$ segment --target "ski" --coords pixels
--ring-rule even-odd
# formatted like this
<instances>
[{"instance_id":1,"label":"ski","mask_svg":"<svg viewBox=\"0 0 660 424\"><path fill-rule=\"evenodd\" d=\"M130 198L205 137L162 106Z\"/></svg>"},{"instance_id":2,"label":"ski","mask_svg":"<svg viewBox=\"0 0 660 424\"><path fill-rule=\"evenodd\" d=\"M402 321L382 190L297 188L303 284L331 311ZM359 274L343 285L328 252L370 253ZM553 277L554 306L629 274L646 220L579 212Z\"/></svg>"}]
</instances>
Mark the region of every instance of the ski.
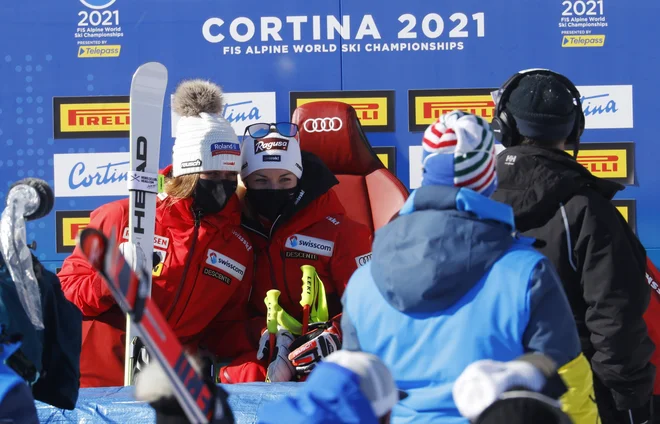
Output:
<instances>
[{"instance_id":1,"label":"ski","mask_svg":"<svg viewBox=\"0 0 660 424\"><path fill-rule=\"evenodd\" d=\"M129 211L128 242L136 246L136 254L143 257L147 264L151 264L154 253L154 238L156 214L156 201L160 186L158 174L160 155L161 132L165 93L168 79L167 69L161 63L150 62L140 66L133 75L130 91L129 105L130 109L130 151L128 185L129 193ZM137 354L131 332L130 319L127 315L124 386L132 385L134 362ZM145 275L148 293L151 293L152 276L150 272Z\"/></svg>"},{"instance_id":2,"label":"ski","mask_svg":"<svg viewBox=\"0 0 660 424\"><path fill-rule=\"evenodd\" d=\"M190 422L195 423L208 423L225 411L214 410L221 407L215 400L212 388L200 375L201 371L194 368L186 352L161 312L148 293L146 283L149 272L144 270L138 276L126 261L116 245L114 234L109 238L97 229L87 227L79 235L79 247L93 267L101 274L121 309L132 318L134 327L152 356L158 360L171 383L175 395Z\"/></svg>"}]
</instances>

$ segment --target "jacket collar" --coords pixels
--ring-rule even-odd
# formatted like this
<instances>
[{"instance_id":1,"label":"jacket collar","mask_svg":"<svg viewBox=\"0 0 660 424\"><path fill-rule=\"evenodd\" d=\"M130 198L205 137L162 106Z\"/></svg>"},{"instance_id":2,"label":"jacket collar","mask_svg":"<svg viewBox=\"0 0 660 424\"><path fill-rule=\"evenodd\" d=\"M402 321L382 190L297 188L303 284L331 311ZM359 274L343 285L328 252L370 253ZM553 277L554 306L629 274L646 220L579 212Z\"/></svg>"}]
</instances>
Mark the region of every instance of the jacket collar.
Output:
<instances>
[{"instance_id":1,"label":"jacket collar","mask_svg":"<svg viewBox=\"0 0 660 424\"><path fill-rule=\"evenodd\" d=\"M416 211L431 210L457 210L471 213L483 220L490 220L502 223L506 225L513 231L515 227L513 210L510 206L490 199L470 189L436 185L430 185L421 187L413 191L398 214L401 215L406 215Z\"/></svg>"},{"instance_id":2,"label":"jacket collar","mask_svg":"<svg viewBox=\"0 0 660 424\"><path fill-rule=\"evenodd\" d=\"M167 214L157 215L157 220L165 226L172 225L169 219L173 217L179 221L192 227L195 223L195 215L193 211L193 201L192 197L169 202L167 195L159 195L159 201L158 208L163 208L167 209ZM201 216L202 222L209 224L217 228L221 228L228 224L236 225L240 225L240 203L235 193L229 200L221 211L215 214Z\"/></svg>"}]
</instances>

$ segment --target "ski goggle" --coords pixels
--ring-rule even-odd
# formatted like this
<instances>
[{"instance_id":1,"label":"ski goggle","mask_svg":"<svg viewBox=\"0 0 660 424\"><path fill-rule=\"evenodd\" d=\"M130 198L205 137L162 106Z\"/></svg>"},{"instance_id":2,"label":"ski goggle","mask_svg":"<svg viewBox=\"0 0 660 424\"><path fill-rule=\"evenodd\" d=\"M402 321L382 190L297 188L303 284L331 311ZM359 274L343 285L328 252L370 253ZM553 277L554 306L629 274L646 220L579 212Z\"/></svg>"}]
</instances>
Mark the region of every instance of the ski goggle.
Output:
<instances>
[{"instance_id":1,"label":"ski goggle","mask_svg":"<svg viewBox=\"0 0 660 424\"><path fill-rule=\"evenodd\" d=\"M285 137L295 137L298 133L298 126L290 122L282 122L278 123L258 123L247 126L246 131L252 138L257 139L262 138L272 132L276 132Z\"/></svg>"}]
</instances>

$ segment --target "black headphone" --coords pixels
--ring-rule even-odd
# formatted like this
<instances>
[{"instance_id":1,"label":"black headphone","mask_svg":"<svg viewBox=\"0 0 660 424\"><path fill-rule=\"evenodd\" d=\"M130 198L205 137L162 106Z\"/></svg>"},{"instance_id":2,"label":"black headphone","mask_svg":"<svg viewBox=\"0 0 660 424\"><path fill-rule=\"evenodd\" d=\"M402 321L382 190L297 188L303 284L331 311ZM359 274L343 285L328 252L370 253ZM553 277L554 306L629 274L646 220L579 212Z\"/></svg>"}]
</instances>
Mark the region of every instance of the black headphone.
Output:
<instances>
[{"instance_id":1,"label":"black headphone","mask_svg":"<svg viewBox=\"0 0 660 424\"><path fill-rule=\"evenodd\" d=\"M492 128L496 138L503 146L508 147L518 145L522 142L522 137L518 131L515 120L511 113L506 108L510 95L524 77L532 75L549 75L554 77L562 83L571 94L575 102L576 108L576 117L573 129L567 139L567 144L572 144L574 148L574 156L577 157L580 139L585 127L585 117L581 103L581 95L575 86L569 79L562 75L547 69L531 69L518 72L508 79L498 91L499 97L496 102L494 117L491 123Z\"/></svg>"}]
</instances>

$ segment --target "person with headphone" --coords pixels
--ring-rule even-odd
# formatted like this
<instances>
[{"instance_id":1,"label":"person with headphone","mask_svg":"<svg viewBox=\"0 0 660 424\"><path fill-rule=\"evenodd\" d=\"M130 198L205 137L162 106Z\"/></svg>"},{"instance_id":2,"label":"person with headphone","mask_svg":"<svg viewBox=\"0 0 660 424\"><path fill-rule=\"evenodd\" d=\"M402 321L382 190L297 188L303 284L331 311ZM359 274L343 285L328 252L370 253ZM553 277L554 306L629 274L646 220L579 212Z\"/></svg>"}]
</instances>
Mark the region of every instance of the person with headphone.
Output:
<instances>
[{"instance_id":1,"label":"person with headphone","mask_svg":"<svg viewBox=\"0 0 660 424\"><path fill-rule=\"evenodd\" d=\"M413 191L401 209L389 223L376 232L371 261L356 270L349 282L343 297L342 331L343 349L376 354L391 370L398 386L410 395L392 409L392 422L469 424L469 420L461 415L452 396L454 382L471 363L486 359L505 363L532 351L544 354L558 364L568 364L578 359L581 351L576 325L558 275L548 260L532 246L533 240L516 234L511 206L488 199L497 186L494 135L487 121L478 116L457 110L443 115L426 129L422 142L423 151L421 187ZM583 408L569 414L576 424L596 424L595 406L576 389L566 394L575 404L591 406L593 413ZM587 363L583 380L590 381L591 371Z\"/></svg>"},{"instance_id":2,"label":"person with headphone","mask_svg":"<svg viewBox=\"0 0 660 424\"><path fill-rule=\"evenodd\" d=\"M571 81L564 76L546 69L534 69L516 73L494 95L496 107L492 126L496 136L506 149L498 155L497 164L498 187L491 199L513 206L516 228L525 235L537 239L537 248L548 257L558 271L571 306L580 337L583 353L593 369L595 397L603 424L640 423L651 422L652 414L651 401L655 370L650 361L654 348L643 317L650 299L650 290L645 279L646 251L611 201L614 195L625 188L621 184L596 177L576 161L580 138L585 126L580 93Z\"/></svg>"}]
</instances>

